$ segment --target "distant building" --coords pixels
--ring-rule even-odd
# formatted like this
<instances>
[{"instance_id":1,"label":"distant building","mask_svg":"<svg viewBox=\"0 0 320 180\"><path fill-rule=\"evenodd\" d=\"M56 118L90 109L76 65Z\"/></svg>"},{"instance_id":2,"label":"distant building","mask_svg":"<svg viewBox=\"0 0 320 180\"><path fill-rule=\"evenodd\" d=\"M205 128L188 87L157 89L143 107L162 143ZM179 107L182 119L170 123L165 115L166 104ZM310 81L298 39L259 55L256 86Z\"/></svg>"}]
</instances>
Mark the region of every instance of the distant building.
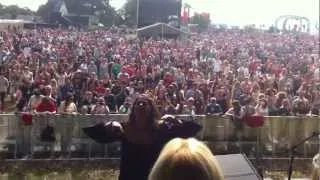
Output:
<instances>
[{"instance_id":1,"label":"distant building","mask_svg":"<svg viewBox=\"0 0 320 180\"><path fill-rule=\"evenodd\" d=\"M28 21L20 20L4 19L0 19L0 30L5 30L12 29L10 30L14 29L19 30L24 29L24 25L32 22Z\"/></svg>"},{"instance_id":2,"label":"distant building","mask_svg":"<svg viewBox=\"0 0 320 180\"><path fill-rule=\"evenodd\" d=\"M17 15L16 19L19 20L21 20L33 22L41 22L43 21L41 17L40 16L28 15Z\"/></svg>"}]
</instances>

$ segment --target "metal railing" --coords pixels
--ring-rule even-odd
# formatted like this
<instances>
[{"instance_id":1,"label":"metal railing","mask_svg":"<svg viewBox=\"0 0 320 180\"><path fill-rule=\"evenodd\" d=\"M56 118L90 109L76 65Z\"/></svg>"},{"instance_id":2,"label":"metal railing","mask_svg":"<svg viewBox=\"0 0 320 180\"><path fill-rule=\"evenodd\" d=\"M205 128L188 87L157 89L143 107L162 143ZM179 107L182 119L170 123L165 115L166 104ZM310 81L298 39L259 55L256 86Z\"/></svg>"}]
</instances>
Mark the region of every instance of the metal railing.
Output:
<instances>
[{"instance_id":1,"label":"metal railing","mask_svg":"<svg viewBox=\"0 0 320 180\"><path fill-rule=\"evenodd\" d=\"M127 115L114 114L110 115L36 115L32 117L32 125L26 125L22 122L22 115L6 114L0 116L0 150L11 157L15 158L19 155L27 155L31 157L42 153L48 156L53 156L58 153L69 157L77 155L81 156L92 157L100 156L109 157L112 151L119 150L119 143L103 145L94 142L90 139L82 132L82 128L90 126L100 122L115 121L123 121L127 119ZM263 126L259 128L252 128L246 126L239 137L232 121L228 118L213 116L198 116L180 115L179 118L187 120L193 119L203 126L203 130L196 137L206 142L215 152L224 149L221 151L231 151L229 147L236 147L236 151L240 153L249 153L254 150L255 152L265 157L288 157L287 151L292 145L296 144L301 140L309 136L314 132L318 132L320 128L320 117L265 117L265 122ZM320 143L318 139L314 139L306 142L298 151L304 157L308 157L312 156L318 152ZM48 125L54 127L55 142L45 142L40 138L41 133Z\"/></svg>"}]
</instances>

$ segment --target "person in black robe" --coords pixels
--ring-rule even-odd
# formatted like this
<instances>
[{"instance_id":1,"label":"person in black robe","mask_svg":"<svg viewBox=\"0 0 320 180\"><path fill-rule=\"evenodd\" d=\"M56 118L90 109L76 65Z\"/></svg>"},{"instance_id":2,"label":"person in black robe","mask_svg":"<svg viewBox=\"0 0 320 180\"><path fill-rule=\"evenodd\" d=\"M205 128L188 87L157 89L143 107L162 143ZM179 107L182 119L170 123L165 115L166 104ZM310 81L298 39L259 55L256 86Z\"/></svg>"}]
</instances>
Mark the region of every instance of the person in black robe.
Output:
<instances>
[{"instance_id":1,"label":"person in black robe","mask_svg":"<svg viewBox=\"0 0 320 180\"><path fill-rule=\"evenodd\" d=\"M127 122L115 122L101 123L91 127L83 128L84 132L92 139L100 143L109 143L117 141L121 141L121 152L120 173L119 180L147 180L149 173L155 162L160 152L165 144L172 139L177 137L186 138L195 136L202 128L197 122L179 120L172 116L167 115L161 118L161 120L157 121L160 117L157 108L152 100L148 96L142 95L137 98L133 104L132 110Z\"/></svg>"}]
</instances>

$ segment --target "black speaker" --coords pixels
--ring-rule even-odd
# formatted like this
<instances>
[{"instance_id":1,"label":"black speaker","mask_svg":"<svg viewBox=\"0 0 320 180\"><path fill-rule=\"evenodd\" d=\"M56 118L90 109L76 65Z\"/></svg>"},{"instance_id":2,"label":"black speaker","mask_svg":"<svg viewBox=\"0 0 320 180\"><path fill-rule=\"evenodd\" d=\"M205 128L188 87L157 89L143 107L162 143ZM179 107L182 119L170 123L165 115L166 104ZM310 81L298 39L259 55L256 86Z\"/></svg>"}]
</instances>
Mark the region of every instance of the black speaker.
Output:
<instances>
[{"instance_id":1,"label":"black speaker","mask_svg":"<svg viewBox=\"0 0 320 180\"><path fill-rule=\"evenodd\" d=\"M139 0L139 9L138 26L141 27L151 25L158 22L167 23L168 23L169 19L169 16L176 16L180 19L181 16L182 0Z\"/></svg>"},{"instance_id":2,"label":"black speaker","mask_svg":"<svg viewBox=\"0 0 320 180\"><path fill-rule=\"evenodd\" d=\"M229 155L217 155L215 156L221 167L225 178L227 180L258 180L262 179L252 164L246 157L245 155L239 154L233 154Z\"/></svg>"}]
</instances>

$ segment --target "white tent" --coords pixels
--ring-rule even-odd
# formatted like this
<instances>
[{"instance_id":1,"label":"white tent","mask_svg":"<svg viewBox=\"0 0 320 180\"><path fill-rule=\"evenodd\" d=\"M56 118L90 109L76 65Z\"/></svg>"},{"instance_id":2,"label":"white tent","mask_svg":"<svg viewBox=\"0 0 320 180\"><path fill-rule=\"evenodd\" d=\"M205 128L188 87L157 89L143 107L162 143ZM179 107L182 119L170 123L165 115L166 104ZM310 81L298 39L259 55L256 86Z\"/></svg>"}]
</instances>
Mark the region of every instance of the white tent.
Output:
<instances>
[{"instance_id":1,"label":"white tent","mask_svg":"<svg viewBox=\"0 0 320 180\"><path fill-rule=\"evenodd\" d=\"M28 23L32 23L32 22L21 20L16 20L4 19L0 19L0 30L8 29L8 27L12 28L15 27L17 29L22 29L24 28L24 24Z\"/></svg>"}]
</instances>

